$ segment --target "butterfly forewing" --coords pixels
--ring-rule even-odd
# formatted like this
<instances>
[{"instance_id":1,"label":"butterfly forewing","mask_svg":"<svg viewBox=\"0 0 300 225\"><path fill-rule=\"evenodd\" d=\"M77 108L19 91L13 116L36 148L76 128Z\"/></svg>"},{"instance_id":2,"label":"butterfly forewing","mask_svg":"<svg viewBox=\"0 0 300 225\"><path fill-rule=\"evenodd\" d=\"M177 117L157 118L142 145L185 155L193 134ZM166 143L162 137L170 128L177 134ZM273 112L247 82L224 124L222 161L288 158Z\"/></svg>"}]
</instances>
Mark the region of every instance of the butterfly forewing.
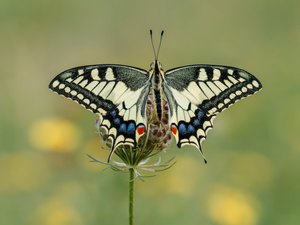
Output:
<instances>
[{"instance_id":1,"label":"butterfly forewing","mask_svg":"<svg viewBox=\"0 0 300 225\"><path fill-rule=\"evenodd\" d=\"M78 67L68 70L56 76L51 82L48 87L59 94L71 99L93 112L99 114L99 118L100 130L103 136L110 139L112 143L112 151L121 144L125 144L135 146L140 136L143 135L143 132L137 132L137 128L140 127L139 131L143 131L146 127L147 121L145 110L147 97L149 92L150 83L149 81L148 72L138 68L120 65L93 65L89 66Z\"/></svg>"},{"instance_id":2,"label":"butterfly forewing","mask_svg":"<svg viewBox=\"0 0 300 225\"><path fill-rule=\"evenodd\" d=\"M235 102L256 92L262 87L260 83L252 74L240 69L232 67L209 65L191 65L170 70L165 73L165 80L163 88L170 106L170 127L179 147L188 144L196 146L201 151L201 141L205 139L207 134L208 130L212 128L212 121L217 114L227 108Z\"/></svg>"}]
</instances>

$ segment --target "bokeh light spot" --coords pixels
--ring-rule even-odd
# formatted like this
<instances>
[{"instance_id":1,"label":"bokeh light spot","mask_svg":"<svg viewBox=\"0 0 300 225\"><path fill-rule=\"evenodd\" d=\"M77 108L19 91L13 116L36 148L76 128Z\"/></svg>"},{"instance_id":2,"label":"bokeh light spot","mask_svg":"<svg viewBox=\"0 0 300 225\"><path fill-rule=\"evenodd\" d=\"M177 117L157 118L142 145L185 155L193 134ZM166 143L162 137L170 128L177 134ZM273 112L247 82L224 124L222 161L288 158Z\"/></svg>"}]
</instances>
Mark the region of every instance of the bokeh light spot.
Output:
<instances>
[{"instance_id":1,"label":"bokeh light spot","mask_svg":"<svg viewBox=\"0 0 300 225\"><path fill-rule=\"evenodd\" d=\"M44 151L63 152L65 153L74 151L78 146L80 136L78 128L71 122L61 118L44 118L33 123L29 131L29 135L30 141L34 147L40 150Z\"/></svg>"},{"instance_id":2,"label":"bokeh light spot","mask_svg":"<svg viewBox=\"0 0 300 225\"><path fill-rule=\"evenodd\" d=\"M212 190L213 191L209 197L208 202L208 208L211 219L221 225L252 225L256 224L257 218L257 211L252 197L246 194L234 189L220 185Z\"/></svg>"},{"instance_id":3,"label":"bokeh light spot","mask_svg":"<svg viewBox=\"0 0 300 225\"><path fill-rule=\"evenodd\" d=\"M59 199L54 198L47 201L42 205L39 207L36 213L36 224L53 225L79 225L83 224L81 219L79 215L74 208L73 209L70 205L63 201Z\"/></svg>"}]
</instances>

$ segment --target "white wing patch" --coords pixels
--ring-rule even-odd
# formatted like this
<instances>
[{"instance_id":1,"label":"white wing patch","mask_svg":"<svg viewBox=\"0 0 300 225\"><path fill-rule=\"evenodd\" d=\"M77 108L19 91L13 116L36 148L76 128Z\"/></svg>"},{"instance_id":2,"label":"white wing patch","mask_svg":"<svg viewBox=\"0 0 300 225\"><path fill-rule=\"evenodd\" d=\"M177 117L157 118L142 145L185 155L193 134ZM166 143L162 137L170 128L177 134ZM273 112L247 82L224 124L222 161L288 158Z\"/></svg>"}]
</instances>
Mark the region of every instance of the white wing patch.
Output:
<instances>
[{"instance_id":1,"label":"white wing patch","mask_svg":"<svg viewBox=\"0 0 300 225\"><path fill-rule=\"evenodd\" d=\"M129 96L133 95L133 90L132 92L129 88L127 89L126 90L120 97L115 100L116 104L118 104L124 101L128 98L129 98Z\"/></svg>"},{"instance_id":2,"label":"white wing patch","mask_svg":"<svg viewBox=\"0 0 300 225\"><path fill-rule=\"evenodd\" d=\"M183 109L182 108L177 106L177 112L175 112L173 113L177 116L175 118L177 119L175 121L177 122L181 120L185 120L184 113Z\"/></svg>"},{"instance_id":3,"label":"white wing patch","mask_svg":"<svg viewBox=\"0 0 300 225\"><path fill-rule=\"evenodd\" d=\"M232 69L228 69L227 72L229 75L233 75L234 70Z\"/></svg>"},{"instance_id":4,"label":"white wing patch","mask_svg":"<svg viewBox=\"0 0 300 225\"><path fill-rule=\"evenodd\" d=\"M86 79L84 80L78 84L82 87L84 87L88 84L88 80Z\"/></svg>"},{"instance_id":5,"label":"white wing patch","mask_svg":"<svg viewBox=\"0 0 300 225\"><path fill-rule=\"evenodd\" d=\"M202 89L203 92L207 97L208 98L210 99L211 98L215 95L214 94L210 89L205 83L200 82L199 84L201 89Z\"/></svg>"},{"instance_id":6,"label":"white wing patch","mask_svg":"<svg viewBox=\"0 0 300 225\"><path fill-rule=\"evenodd\" d=\"M100 83L97 81L93 81L89 83L85 88L90 91L91 91Z\"/></svg>"},{"instance_id":7,"label":"white wing patch","mask_svg":"<svg viewBox=\"0 0 300 225\"><path fill-rule=\"evenodd\" d=\"M198 101L197 97L195 97L193 93L194 93L193 89L192 91L191 88L187 88L187 90L182 91L182 94L188 98L188 101L189 99L192 103L197 104L199 104L199 99Z\"/></svg>"},{"instance_id":8,"label":"white wing patch","mask_svg":"<svg viewBox=\"0 0 300 225\"><path fill-rule=\"evenodd\" d=\"M217 95L222 92L221 91L213 82L212 82L208 81L207 84L211 91L216 95Z\"/></svg>"},{"instance_id":9,"label":"white wing patch","mask_svg":"<svg viewBox=\"0 0 300 225\"><path fill-rule=\"evenodd\" d=\"M187 110L188 108L188 106L190 102L188 98L180 93L180 92L173 88L170 88L171 91L173 95L177 102L180 102L180 107L182 107L182 109Z\"/></svg>"},{"instance_id":10,"label":"white wing patch","mask_svg":"<svg viewBox=\"0 0 300 225\"><path fill-rule=\"evenodd\" d=\"M254 86L254 87L258 88L259 87L259 83L258 82L254 80L252 83Z\"/></svg>"},{"instance_id":11,"label":"white wing patch","mask_svg":"<svg viewBox=\"0 0 300 225\"><path fill-rule=\"evenodd\" d=\"M231 87L233 85L229 80L225 79L224 82L227 86L227 87Z\"/></svg>"},{"instance_id":12,"label":"white wing patch","mask_svg":"<svg viewBox=\"0 0 300 225\"><path fill-rule=\"evenodd\" d=\"M127 89L126 85L123 82L119 81L112 92L108 95L107 99L108 99L116 103L117 104L121 103L117 100L120 99L120 98L124 93Z\"/></svg>"},{"instance_id":13,"label":"white wing patch","mask_svg":"<svg viewBox=\"0 0 300 225\"><path fill-rule=\"evenodd\" d=\"M103 81L99 83L92 91L95 95L99 95L99 94L105 86L107 83L106 81Z\"/></svg>"},{"instance_id":14,"label":"white wing patch","mask_svg":"<svg viewBox=\"0 0 300 225\"><path fill-rule=\"evenodd\" d=\"M75 84L78 84L80 82L84 79L84 76L80 76L77 78L73 81L71 81Z\"/></svg>"},{"instance_id":15,"label":"white wing patch","mask_svg":"<svg viewBox=\"0 0 300 225\"><path fill-rule=\"evenodd\" d=\"M224 90L228 89L227 88L223 83L219 81L215 81L216 86L218 86L220 90L224 91Z\"/></svg>"},{"instance_id":16,"label":"white wing patch","mask_svg":"<svg viewBox=\"0 0 300 225\"><path fill-rule=\"evenodd\" d=\"M204 68L200 68L199 73L198 79L201 81L206 81L208 78L206 71Z\"/></svg>"},{"instance_id":17,"label":"white wing patch","mask_svg":"<svg viewBox=\"0 0 300 225\"><path fill-rule=\"evenodd\" d=\"M105 79L109 81L114 80L115 80L114 74L113 73L112 68L108 67L110 68L107 68L105 76Z\"/></svg>"},{"instance_id":18,"label":"white wing patch","mask_svg":"<svg viewBox=\"0 0 300 225\"><path fill-rule=\"evenodd\" d=\"M99 76L99 70L96 68L91 71L91 75L92 79L96 81L100 81L101 80Z\"/></svg>"},{"instance_id":19,"label":"white wing patch","mask_svg":"<svg viewBox=\"0 0 300 225\"><path fill-rule=\"evenodd\" d=\"M115 82L108 82L107 84L99 94L99 96L100 96L105 99L107 98L107 97L112 91L115 84Z\"/></svg>"},{"instance_id":20,"label":"white wing patch","mask_svg":"<svg viewBox=\"0 0 300 225\"><path fill-rule=\"evenodd\" d=\"M60 83L58 80L54 80L52 84L52 88L56 88Z\"/></svg>"},{"instance_id":21,"label":"white wing patch","mask_svg":"<svg viewBox=\"0 0 300 225\"><path fill-rule=\"evenodd\" d=\"M60 84L58 87L59 89L63 89L65 86L65 84Z\"/></svg>"},{"instance_id":22,"label":"white wing patch","mask_svg":"<svg viewBox=\"0 0 300 225\"><path fill-rule=\"evenodd\" d=\"M213 79L211 80L219 80L221 75L221 71L218 69L214 69L213 72Z\"/></svg>"},{"instance_id":23,"label":"white wing patch","mask_svg":"<svg viewBox=\"0 0 300 225\"><path fill-rule=\"evenodd\" d=\"M191 102L195 104L201 104L203 100L207 99L206 95L203 92L197 84L196 82L192 81L187 88L188 91L194 95L192 96L195 96L196 101L193 101L193 99L191 99Z\"/></svg>"},{"instance_id":24,"label":"white wing patch","mask_svg":"<svg viewBox=\"0 0 300 225\"><path fill-rule=\"evenodd\" d=\"M231 76L228 76L229 80L234 84L238 83L238 79L237 81L234 77Z\"/></svg>"},{"instance_id":25,"label":"white wing patch","mask_svg":"<svg viewBox=\"0 0 300 225\"><path fill-rule=\"evenodd\" d=\"M82 75L84 72L84 70L83 69L79 69L78 71L78 75Z\"/></svg>"},{"instance_id":26,"label":"white wing patch","mask_svg":"<svg viewBox=\"0 0 300 225\"><path fill-rule=\"evenodd\" d=\"M130 97L126 98L124 102L125 103L125 107L127 108L131 108L138 100L140 96L142 91L145 88L141 88L135 91L136 92L131 91L131 93Z\"/></svg>"}]
</instances>

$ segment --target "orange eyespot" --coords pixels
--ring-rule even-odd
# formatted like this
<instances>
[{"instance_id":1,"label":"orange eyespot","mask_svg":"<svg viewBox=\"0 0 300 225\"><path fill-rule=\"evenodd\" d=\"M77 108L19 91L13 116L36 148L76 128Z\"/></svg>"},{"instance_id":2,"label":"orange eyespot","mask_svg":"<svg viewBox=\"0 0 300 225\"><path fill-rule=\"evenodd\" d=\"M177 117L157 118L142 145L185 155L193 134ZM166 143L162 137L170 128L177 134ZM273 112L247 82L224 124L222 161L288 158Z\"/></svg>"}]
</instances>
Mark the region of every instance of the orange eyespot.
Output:
<instances>
[{"instance_id":1,"label":"orange eyespot","mask_svg":"<svg viewBox=\"0 0 300 225\"><path fill-rule=\"evenodd\" d=\"M144 125L140 125L137 129L138 134L141 135L145 133L145 129Z\"/></svg>"},{"instance_id":2,"label":"orange eyespot","mask_svg":"<svg viewBox=\"0 0 300 225\"><path fill-rule=\"evenodd\" d=\"M171 126L171 131L175 136L177 134L177 130L178 131L176 126L174 125Z\"/></svg>"}]
</instances>

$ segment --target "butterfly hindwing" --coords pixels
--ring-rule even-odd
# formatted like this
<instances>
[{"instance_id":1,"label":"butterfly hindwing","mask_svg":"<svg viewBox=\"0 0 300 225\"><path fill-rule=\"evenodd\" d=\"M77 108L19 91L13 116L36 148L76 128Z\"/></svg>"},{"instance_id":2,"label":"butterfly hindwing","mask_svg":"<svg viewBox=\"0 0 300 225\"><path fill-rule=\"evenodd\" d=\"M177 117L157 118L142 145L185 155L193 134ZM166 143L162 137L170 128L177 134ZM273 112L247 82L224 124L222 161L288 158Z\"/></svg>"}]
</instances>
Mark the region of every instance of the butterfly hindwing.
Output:
<instances>
[{"instance_id":1,"label":"butterfly hindwing","mask_svg":"<svg viewBox=\"0 0 300 225\"><path fill-rule=\"evenodd\" d=\"M169 122L172 132L176 139L178 147L188 144L196 146L201 151L201 142L206 138L208 130L212 128L212 122L216 115L237 101L254 93L261 89L261 84L252 74L240 69L232 67L209 65L191 65L170 70L165 72L165 81L163 87L170 106L170 120Z\"/></svg>"},{"instance_id":2,"label":"butterfly hindwing","mask_svg":"<svg viewBox=\"0 0 300 225\"><path fill-rule=\"evenodd\" d=\"M99 119L100 131L105 139L110 139L112 146L112 151L121 144L125 144L135 146L139 137L143 135L143 131L146 127L147 121L145 109L147 96L149 92L150 82L149 84L148 72L138 68L120 65L91 65L70 69L56 76L49 85L49 88L58 93L77 102L87 109L95 113L99 114Z\"/></svg>"}]
</instances>

